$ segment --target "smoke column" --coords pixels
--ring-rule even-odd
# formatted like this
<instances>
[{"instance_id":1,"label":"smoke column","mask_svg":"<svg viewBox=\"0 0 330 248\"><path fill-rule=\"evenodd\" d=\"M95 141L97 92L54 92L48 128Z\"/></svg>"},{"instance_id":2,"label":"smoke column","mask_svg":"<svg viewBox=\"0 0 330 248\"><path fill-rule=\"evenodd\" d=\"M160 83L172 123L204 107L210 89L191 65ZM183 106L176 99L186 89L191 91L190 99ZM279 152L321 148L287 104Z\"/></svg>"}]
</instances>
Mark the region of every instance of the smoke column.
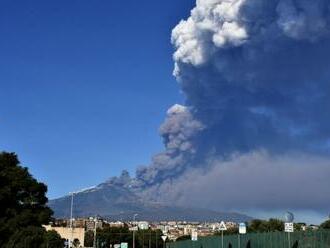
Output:
<instances>
[{"instance_id":1,"label":"smoke column","mask_svg":"<svg viewBox=\"0 0 330 248\"><path fill-rule=\"evenodd\" d=\"M150 165L137 169L136 184L146 189L144 194L151 199L184 205L204 207L212 205L219 209L236 209L242 206L247 209L277 210L284 207L302 210L315 209L326 212L330 199L330 4L328 0L198 0L188 20L183 20L172 30L172 40L175 50L173 57L175 64L174 74L186 98L185 106L175 105L168 110L166 120L159 129L165 145L164 151L154 156Z\"/></svg>"}]
</instances>

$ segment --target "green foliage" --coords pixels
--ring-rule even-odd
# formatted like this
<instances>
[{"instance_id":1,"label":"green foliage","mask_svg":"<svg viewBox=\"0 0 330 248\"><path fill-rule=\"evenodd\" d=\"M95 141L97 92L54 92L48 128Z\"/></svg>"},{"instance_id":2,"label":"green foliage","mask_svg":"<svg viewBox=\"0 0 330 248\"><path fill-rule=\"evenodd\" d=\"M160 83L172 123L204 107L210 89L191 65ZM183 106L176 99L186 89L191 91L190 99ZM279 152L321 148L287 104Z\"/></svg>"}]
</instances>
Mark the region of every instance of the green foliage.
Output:
<instances>
[{"instance_id":1,"label":"green foliage","mask_svg":"<svg viewBox=\"0 0 330 248\"><path fill-rule=\"evenodd\" d=\"M238 228L229 228L225 231L223 231L223 235L230 235L237 234L238 232ZM218 231L213 234L216 236L221 236L222 234L222 232L220 231Z\"/></svg>"},{"instance_id":2,"label":"green foliage","mask_svg":"<svg viewBox=\"0 0 330 248\"><path fill-rule=\"evenodd\" d=\"M301 231L304 229L302 227L307 225L305 224L307 223L294 223L294 230L297 231Z\"/></svg>"},{"instance_id":3,"label":"green foliage","mask_svg":"<svg viewBox=\"0 0 330 248\"><path fill-rule=\"evenodd\" d=\"M176 241L191 240L191 235L184 235L179 237L176 239Z\"/></svg>"},{"instance_id":4,"label":"green foliage","mask_svg":"<svg viewBox=\"0 0 330 248\"><path fill-rule=\"evenodd\" d=\"M46 196L47 188L45 184L39 182L32 177L28 171L28 169L21 166L17 157L14 153L1 152L0 155L0 247L4 247L9 241L13 242L17 236L32 229L34 234L33 239L40 240L43 232L36 228L29 228L32 227L37 227L41 228L41 224L46 224L51 220L52 211L48 208L46 204L48 200ZM28 237L24 242L30 242ZM33 246L25 246L28 247L35 247Z\"/></svg>"},{"instance_id":5,"label":"green foliage","mask_svg":"<svg viewBox=\"0 0 330 248\"><path fill-rule=\"evenodd\" d=\"M63 248L65 240L61 238L61 237L56 231L52 230L45 233L45 237L44 246L47 248Z\"/></svg>"},{"instance_id":6,"label":"green foliage","mask_svg":"<svg viewBox=\"0 0 330 248\"><path fill-rule=\"evenodd\" d=\"M24 228L17 231L12 235L11 236L8 242L5 246L7 248L23 248L27 247L32 248L37 248L41 247L44 242L45 232L46 232L43 228L39 227L27 227L29 228Z\"/></svg>"},{"instance_id":7,"label":"green foliage","mask_svg":"<svg viewBox=\"0 0 330 248\"><path fill-rule=\"evenodd\" d=\"M253 219L248 227L248 231L251 232L266 232L268 229L268 222L264 220L255 219L254 221Z\"/></svg>"},{"instance_id":8,"label":"green foliage","mask_svg":"<svg viewBox=\"0 0 330 248\"><path fill-rule=\"evenodd\" d=\"M162 233L160 230L140 230L136 232L137 247L162 247L163 243L163 240L161 239Z\"/></svg>"},{"instance_id":9,"label":"green foliage","mask_svg":"<svg viewBox=\"0 0 330 248\"><path fill-rule=\"evenodd\" d=\"M27 248L25 247L34 248L63 248L64 246L64 241L55 231L51 231L47 232L44 228L40 227L29 227L18 230L14 233L10 238L8 242L4 245L4 247L9 248Z\"/></svg>"},{"instance_id":10,"label":"green foliage","mask_svg":"<svg viewBox=\"0 0 330 248\"><path fill-rule=\"evenodd\" d=\"M269 219L268 221L266 220L254 219L256 220L252 220L247 227L248 230L247 231L252 233L261 232L266 232L283 231L284 229L284 222L280 220L276 219ZM225 235L229 235L238 234L238 228L230 228L222 233ZM220 236L221 235L221 231L217 231L214 235L216 236Z\"/></svg>"},{"instance_id":11,"label":"green foliage","mask_svg":"<svg viewBox=\"0 0 330 248\"><path fill-rule=\"evenodd\" d=\"M248 232L268 232L279 231L283 231L284 229L284 222L280 220L276 219L269 219L269 221L256 219L254 220L252 220L248 227Z\"/></svg>"},{"instance_id":12,"label":"green foliage","mask_svg":"<svg viewBox=\"0 0 330 248\"><path fill-rule=\"evenodd\" d=\"M283 231L284 229L284 222L278 219L269 219L268 223L267 227L268 225L268 230L266 230L272 232L275 231Z\"/></svg>"},{"instance_id":13,"label":"green foliage","mask_svg":"<svg viewBox=\"0 0 330 248\"><path fill-rule=\"evenodd\" d=\"M123 242L128 243L128 247L132 247L133 239L133 232L129 231L128 227L126 226L124 227L106 227L102 229L97 229L97 243L102 247L109 247L110 245L119 244ZM160 230L139 230L135 232L135 248L150 247L162 247L163 243L161 236L162 234ZM93 236L92 232L90 235ZM87 246L86 241L85 244Z\"/></svg>"},{"instance_id":14,"label":"green foliage","mask_svg":"<svg viewBox=\"0 0 330 248\"><path fill-rule=\"evenodd\" d=\"M88 231L86 232L85 233L84 246L87 247L91 247L93 246L94 238L94 232L92 231Z\"/></svg>"},{"instance_id":15,"label":"green foliage","mask_svg":"<svg viewBox=\"0 0 330 248\"><path fill-rule=\"evenodd\" d=\"M328 220L324 222L320 225L321 228L326 229L330 229L330 220Z\"/></svg>"},{"instance_id":16,"label":"green foliage","mask_svg":"<svg viewBox=\"0 0 330 248\"><path fill-rule=\"evenodd\" d=\"M97 239L99 243L105 243L107 248L110 244L114 245L115 244L119 244L122 242L127 242L131 243L132 241L132 236L128 228L129 227L106 227L102 229L97 229L97 234L96 239Z\"/></svg>"},{"instance_id":17,"label":"green foliage","mask_svg":"<svg viewBox=\"0 0 330 248\"><path fill-rule=\"evenodd\" d=\"M73 247L79 247L80 246L80 242L79 239L74 239L72 245L73 243Z\"/></svg>"}]
</instances>

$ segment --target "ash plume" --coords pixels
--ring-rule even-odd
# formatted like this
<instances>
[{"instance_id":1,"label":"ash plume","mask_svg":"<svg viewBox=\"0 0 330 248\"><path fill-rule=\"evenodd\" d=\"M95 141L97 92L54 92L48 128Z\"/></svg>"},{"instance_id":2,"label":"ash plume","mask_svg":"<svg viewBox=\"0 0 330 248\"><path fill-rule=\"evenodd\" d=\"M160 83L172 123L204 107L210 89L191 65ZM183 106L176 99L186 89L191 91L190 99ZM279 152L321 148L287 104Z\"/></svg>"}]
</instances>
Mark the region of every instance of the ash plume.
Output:
<instances>
[{"instance_id":1,"label":"ash plume","mask_svg":"<svg viewBox=\"0 0 330 248\"><path fill-rule=\"evenodd\" d=\"M330 155L330 113L328 109L330 105L330 4L327 0L198 0L188 20L183 20L172 30L172 42L175 48L173 57L175 64L174 74L186 98L185 106L175 105L168 111L166 120L159 130L165 144L165 151L154 156L150 165L137 169L136 184L146 189L143 194L158 201L173 202L184 205L191 204L196 206L212 204L221 209L234 209L244 204L248 208L276 209L285 207L296 209L317 209L325 212L330 199ZM287 190L290 184L301 185L291 190Z\"/></svg>"}]
</instances>

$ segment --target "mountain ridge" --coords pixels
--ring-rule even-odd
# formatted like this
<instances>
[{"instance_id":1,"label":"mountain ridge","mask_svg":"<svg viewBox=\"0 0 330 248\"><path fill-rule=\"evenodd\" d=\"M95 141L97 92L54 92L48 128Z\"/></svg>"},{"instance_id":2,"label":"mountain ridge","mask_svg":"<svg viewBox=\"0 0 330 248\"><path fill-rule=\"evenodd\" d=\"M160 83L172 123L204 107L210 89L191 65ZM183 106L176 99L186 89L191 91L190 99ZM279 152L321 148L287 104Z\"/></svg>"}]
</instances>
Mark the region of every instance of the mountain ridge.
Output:
<instances>
[{"instance_id":1,"label":"mountain ridge","mask_svg":"<svg viewBox=\"0 0 330 248\"><path fill-rule=\"evenodd\" d=\"M78 192L74 193L73 215L76 217L87 217L96 215L111 219L122 220L131 220L134 214L138 214L139 219L150 221L180 220L185 221L218 221L222 220L227 221L241 222L250 221L251 217L243 214L232 212L219 212L212 210L197 208L184 207L160 203L145 199L140 196L137 189L132 190L124 184L118 182L118 178L111 179L104 183L99 184L98 186L85 189ZM53 209L55 218L67 218L70 216L71 196L67 195L56 199L50 200L48 205Z\"/></svg>"}]
</instances>

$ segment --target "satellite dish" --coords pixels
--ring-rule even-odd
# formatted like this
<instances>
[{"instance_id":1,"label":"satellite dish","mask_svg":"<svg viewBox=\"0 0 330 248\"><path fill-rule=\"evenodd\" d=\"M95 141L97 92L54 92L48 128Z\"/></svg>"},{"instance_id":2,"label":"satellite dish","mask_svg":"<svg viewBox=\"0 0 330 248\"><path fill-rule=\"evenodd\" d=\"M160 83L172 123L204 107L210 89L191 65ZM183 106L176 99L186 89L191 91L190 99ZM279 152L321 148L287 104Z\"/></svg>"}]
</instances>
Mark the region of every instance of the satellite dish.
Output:
<instances>
[{"instance_id":1,"label":"satellite dish","mask_svg":"<svg viewBox=\"0 0 330 248\"><path fill-rule=\"evenodd\" d=\"M294 218L294 217L293 213L289 212L286 212L284 216L285 222L289 222L289 223L293 222Z\"/></svg>"}]
</instances>

